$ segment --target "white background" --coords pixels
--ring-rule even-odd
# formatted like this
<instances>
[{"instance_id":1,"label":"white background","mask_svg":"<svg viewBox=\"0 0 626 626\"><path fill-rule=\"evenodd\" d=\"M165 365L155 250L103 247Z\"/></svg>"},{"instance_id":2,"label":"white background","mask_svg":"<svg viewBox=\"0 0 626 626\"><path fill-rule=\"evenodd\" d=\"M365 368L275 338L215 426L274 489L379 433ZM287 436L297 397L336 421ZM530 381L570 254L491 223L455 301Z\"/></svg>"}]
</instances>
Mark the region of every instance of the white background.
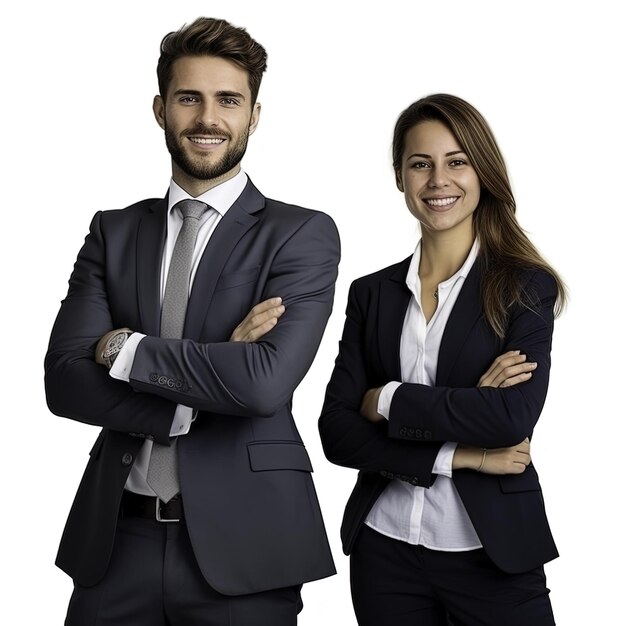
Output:
<instances>
[{"instance_id":1,"label":"white background","mask_svg":"<svg viewBox=\"0 0 626 626\"><path fill-rule=\"evenodd\" d=\"M419 233L394 185L390 161L391 130L399 112L418 97L440 91L459 95L475 105L490 122L509 165L521 224L570 285L571 304L554 331L552 387L532 445L561 558L545 567L559 625L622 624L624 543L621 466L624 431L621 291L623 286L624 122L622 22L611 2L399 2L351 4L326 0L311 2L142 2L73 3L61 2L22 2L19 9L1 9L2 205L2 392L4 400L2 453L1 554L4 623L18 624L62 624L72 583L53 563L62 529L97 429L50 415L44 402L42 364L49 333L77 253L94 211L120 208L142 198L163 196L168 184L169 161L160 130L152 118L151 101L157 89L155 70L161 36L202 15L222 17L245 27L269 51L269 69L261 87L262 117L244 160L244 168L265 195L332 214L342 235L343 253L334 311L313 368L297 393L293 410L315 466L315 479L339 574L305 586L301 625L353 626L346 557L342 555L338 535L342 511L357 473L331 465L324 459L317 432L317 419L336 351L350 281L411 254ZM17 233L20 223L32 232L27 238Z\"/></svg>"}]
</instances>

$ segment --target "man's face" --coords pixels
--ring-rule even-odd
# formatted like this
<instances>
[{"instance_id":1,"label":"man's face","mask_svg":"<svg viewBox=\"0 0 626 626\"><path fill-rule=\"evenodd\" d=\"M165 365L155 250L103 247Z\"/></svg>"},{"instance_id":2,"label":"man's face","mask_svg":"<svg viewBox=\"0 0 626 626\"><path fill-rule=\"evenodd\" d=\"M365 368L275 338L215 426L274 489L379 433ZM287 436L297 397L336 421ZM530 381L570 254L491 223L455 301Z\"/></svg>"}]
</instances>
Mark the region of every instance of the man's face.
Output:
<instances>
[{"instance_id":1,"label":"man's face","mask_svg":"<svg viewBox=\"0 0 626 626\"><path fill-rule=\"evenodd\" d=\"M260 111L260 104L252 105L247 72L228 60L209 56L190 56L177 59L172 66L172 76L165 99L160 96L155 97L153 109L158 123L165 131L166 144L171 155L174 180L188 191L196 190L206 182L217 183L228 179L239 171L239 164L246 150L248 137L255 129L258 123Z\"/></svg>"}]
</instances>

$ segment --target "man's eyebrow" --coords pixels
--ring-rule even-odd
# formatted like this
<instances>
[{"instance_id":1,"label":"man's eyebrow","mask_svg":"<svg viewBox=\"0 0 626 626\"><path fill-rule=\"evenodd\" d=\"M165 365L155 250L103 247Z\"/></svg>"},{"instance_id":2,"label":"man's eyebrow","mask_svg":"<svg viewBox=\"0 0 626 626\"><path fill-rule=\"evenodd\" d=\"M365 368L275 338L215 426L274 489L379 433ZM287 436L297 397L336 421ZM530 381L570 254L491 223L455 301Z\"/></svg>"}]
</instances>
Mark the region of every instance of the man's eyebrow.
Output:
<instances>
[{"instance_id":1,"label":"man's eyebrow","mask_svg":"<svg viewBox=\"0 0 626 626\"><path fill-rule=\"evenodd\" d=\"M215 93L216 96L221 97L225 97L238 98L244 100L245 100L245 97L241 92L222 90Z\"/></svg>"},{"instance_id":2,"label":"man's eyebrow","mask_svg":"<svg viewBox=\"0 0 626 626\"><path fill-rule=\"evenodd\" d=\"M242 100L246 100L244 94L234 91L225 90L221 90L214 93L216 97L224 97L237 98ZM193 96L202 97L202 92L197 90L181 88L177 90L173 93L174 96L185 95L189 95Z\"/></svg>"}]
</instances>

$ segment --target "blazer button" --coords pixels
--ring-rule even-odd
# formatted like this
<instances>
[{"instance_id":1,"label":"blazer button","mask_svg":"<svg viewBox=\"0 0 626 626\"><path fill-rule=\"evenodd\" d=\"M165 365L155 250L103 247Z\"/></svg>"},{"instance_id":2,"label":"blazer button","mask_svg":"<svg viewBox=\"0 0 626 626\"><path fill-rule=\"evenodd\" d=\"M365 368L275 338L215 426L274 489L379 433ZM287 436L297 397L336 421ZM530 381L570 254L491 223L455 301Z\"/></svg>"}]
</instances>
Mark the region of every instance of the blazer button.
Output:
<instances>
[{"instance_id":1,"label":"blazer button","mask_svg":"<svg viewBox=\"0 0 626 626\"><path fill-rule=\"evenodd\" d=\"M128 453L124 453L121 459L121 462L122 466L126 467L130 466L133 462L133 456L132 454L127 452Z\"/></svg>"}]
</instances>

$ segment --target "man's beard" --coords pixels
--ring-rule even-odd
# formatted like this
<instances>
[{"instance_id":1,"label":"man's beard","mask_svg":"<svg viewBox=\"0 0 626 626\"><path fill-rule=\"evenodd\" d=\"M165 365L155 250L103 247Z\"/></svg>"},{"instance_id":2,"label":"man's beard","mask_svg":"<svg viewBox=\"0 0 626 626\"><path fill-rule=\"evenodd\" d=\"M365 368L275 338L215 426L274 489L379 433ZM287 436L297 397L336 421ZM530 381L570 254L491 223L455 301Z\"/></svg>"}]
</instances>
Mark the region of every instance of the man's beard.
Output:
<instances>
[{"instance_id":1,"label":"man's beard","mask_svg":"<svg viewBox=\"0 0 626 626\"><path fill-rule=\"evenodd\" d=\"M218 162L208 162L211 157L208 153L206 161L199 156L195 159L191 158L182 146L182 141L188 141L184 138L181 140L165 123L165 135L166 145L173 161L184 173L193 178L200 180L211 180L222 176L234 168L242 160L247 148L248 136L247 132L242 133ZM213 136L226 137L228 141L232 141L232 135L223 131L216 132L207 128L197 128L185 134L209 137Z\"/></svg>"}]
</instances>

